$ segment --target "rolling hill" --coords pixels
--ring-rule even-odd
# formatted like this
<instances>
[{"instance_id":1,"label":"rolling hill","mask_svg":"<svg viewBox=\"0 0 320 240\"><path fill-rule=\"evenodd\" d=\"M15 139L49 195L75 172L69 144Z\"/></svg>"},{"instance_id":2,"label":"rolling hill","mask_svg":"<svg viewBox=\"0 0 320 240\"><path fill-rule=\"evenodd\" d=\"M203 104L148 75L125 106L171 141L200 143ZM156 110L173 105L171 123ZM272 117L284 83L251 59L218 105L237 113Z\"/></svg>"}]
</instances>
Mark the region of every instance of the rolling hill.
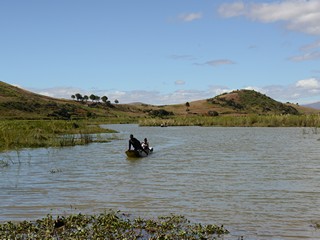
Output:
<instances>
[{"instance_id":1,"label":"rolling hill","mask_svg":"<svg viewBox=\"0 0 320 240\"><path fill-rule=\"evenodd\" d=\"M54 118L63 119L78 118L102 116L106 114L104 110L98 107L93 108L86 104L70 100L66 100L53 98L30 92L8 84L0 81L0 119L50 119Z\"/></svg>"},{"instance_id":2,"label":"rolling hill","mask_svg":"<svg viewBox=\"0 0 320 240\"><path fill-rule=\"evenodd\" d=\"M291 104L286 104L276 101L265 95L255 91L249 90L240 90L225 94L219 95L213 98L173 105L169 105L157 106L140 103L130 104L110 104L60 99L53 98L33 93L0 81L0 119L72 119L116 117L135 117L152 116L175 115L183 115L187 116L198 115L209 115L213 116L222 115L231 115L236 116L240 115L253 114L267 115L270 114L307 114L318 113L319 110L314 109Z\"/></svg>"},{"instance_id":3,"label":"rolling hill","mask_svg":"<svg viewBox=\"0 0 320 240\"><path fill-rule=\"evenodd\" d=\"M320 102L314 102L316 103L304 104L303 106L307 107L308 108L312 108L320 110Z\"/></svg>"}]
</instances>

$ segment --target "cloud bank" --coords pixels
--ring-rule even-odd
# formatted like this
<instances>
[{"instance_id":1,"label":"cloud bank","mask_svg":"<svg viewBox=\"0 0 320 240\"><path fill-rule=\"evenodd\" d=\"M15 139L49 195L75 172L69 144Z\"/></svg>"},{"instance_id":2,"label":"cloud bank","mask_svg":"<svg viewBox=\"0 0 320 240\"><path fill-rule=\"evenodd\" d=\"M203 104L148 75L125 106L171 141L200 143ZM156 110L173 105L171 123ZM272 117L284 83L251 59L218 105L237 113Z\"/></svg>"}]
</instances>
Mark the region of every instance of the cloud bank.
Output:
<instances>
[{"instance_id":1,"label":"cloud bank","mask_svg":"<svg viewBox=\"0 0 320 240\"><path fill-rule=\"evenodd\" d=\"M121 103L125 103L142 102L147 104L160 105L183 103L192 101L205 99L213 97L223 93L235 90L226 86L219 86L211 85L213 86L208 86L206 90L179 90L169 93L163 93L156 91L147 91L141 90L129 91L107 90L97 90L93 91L69 87L62 87L42 89L27 89L27 90L44 95L58 98L71 99L71 95L78 93L85 95L89 95L94 94L100 96L107 96L110 101L113 102L117 99ZM251 86L246 86L241 89L253 89L269 96L276 100L283 102L297 102L301 104L310 103L313 97L319 99L320 95L320 78L309 78L307 79L301 79L290 85L275 85L259 87ZM183 85L185 81L179 81L179 80L174 83L178 85Z\"/></svg>"},{"instance_id":2,"label":"cloud bank","mask_svg":"<svg viewBox=\"0 0 320 240\"><path fill-rule=\"evenodd\" d=\"M280 22L285 24L285 26L288 30L297 31L313 35L320 35L320 0L286 0L282 1L255 3L244 3L243 1L239 1L231 3L227 3L223 4L219 7L218 12L222 17L229 18L242 16L247 18L253 21L257 21L265 23L271 23Z\"/></svg>"}]
</instances>

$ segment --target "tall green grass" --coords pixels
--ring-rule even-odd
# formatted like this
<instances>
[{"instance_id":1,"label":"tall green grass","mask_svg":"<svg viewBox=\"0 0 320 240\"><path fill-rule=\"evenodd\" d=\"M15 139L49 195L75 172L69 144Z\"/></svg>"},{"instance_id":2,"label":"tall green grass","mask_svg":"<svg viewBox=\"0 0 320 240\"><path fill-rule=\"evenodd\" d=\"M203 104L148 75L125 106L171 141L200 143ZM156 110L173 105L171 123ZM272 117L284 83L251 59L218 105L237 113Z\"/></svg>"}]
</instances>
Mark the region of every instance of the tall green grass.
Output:
<instances>
[{"instance_id":1,"label":"tall green grass","mask_svg":"<svg viewBox=\"0 0 320 240\"><path fill-rule=\"evenodd\" d=\"M96 133L111 132L111 130L104 129L96 125L92 125L83 121L74 122L76 121L52 120L6 120L4 121L0 121L0 151L11 149L43 147L48 147L71 146L81 144L87 144L94 141L94 140L91 134Z\"/></svg>"},{"instance_id":2,"label":"tall green grass","mask_svg":"<svg viewBox=\"0 0 320 240\"><path fill-rule=\"evenodd\" d=\"M139 120L139 125L144 126L159 126L163 125L172 126L211 126L234 127L320 127L320 115L247 115L245 116L217 116L213 117L205 116L189 116L181 117L181 116L163 119L164 118L149 118Z\"/></svg>"}]
</instances>

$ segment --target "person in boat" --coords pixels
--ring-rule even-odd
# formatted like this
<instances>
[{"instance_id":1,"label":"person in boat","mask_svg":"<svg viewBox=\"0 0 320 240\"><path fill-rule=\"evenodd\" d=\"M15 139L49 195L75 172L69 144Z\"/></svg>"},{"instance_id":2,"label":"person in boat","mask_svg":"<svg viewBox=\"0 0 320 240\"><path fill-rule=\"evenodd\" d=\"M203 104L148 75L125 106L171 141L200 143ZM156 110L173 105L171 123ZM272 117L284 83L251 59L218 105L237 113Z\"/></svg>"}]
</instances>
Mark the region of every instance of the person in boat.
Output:
<instances>
[{"instance_id":1,"label":"person in boat","mask_svg":"<svg viewBox=\"0 0 320 240\"><path fill-rule=\"evenodd\" d=\"M149 144L147 138L144 138L144 140L141 144L142 148L146 150L149 150Z\"/></svg>"},{"instance_id":2,"label":"person in boat","mask_svg":"<svg viewBox=\"0 0 320 240\"><path fill-rule=\"evenodd\" d=\"M129 143L129 150L131 150L131 145L134 149L135 150L140 150L144 151L148 156L148 153L142 146L139 140L134 137L132 133L130 136Z\"/></svg>"}]
</instances>

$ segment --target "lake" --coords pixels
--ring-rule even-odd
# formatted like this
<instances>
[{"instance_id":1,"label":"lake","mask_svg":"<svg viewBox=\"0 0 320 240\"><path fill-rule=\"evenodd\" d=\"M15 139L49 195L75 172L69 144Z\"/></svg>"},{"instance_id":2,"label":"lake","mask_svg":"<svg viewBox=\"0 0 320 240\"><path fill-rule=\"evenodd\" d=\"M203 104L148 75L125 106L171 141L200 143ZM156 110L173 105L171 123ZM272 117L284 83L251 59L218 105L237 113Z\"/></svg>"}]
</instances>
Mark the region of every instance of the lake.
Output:
<instances>
[{"instance_id":1,"label":"lake","mask_svg":"<svg viewBox=\"0 0 320 240\"><path fill-rule=\"evenodd\" d=\"M8 166L0 165L0 222L9 221L32 220L44 217L49 213L55 215L78 213L99 213L105 210L114 209L137 216L148 218L172 213L186 216L190 221L208 224L223 224L231 233L222 239L237 239L241 236L247 239L320 239L320 229L313 228L314 222L320 222L320 131L312 128L246 128L198 127L139 127L133 124L123 125L105 125L105 127L119 131L117 134L106 134L119 139L106 143L95 143L84 146L42 149L30 149L0 153L0 161L8 162ZM136 159L128 159L124 153L128 146L128 138L131 133L141 141L146 136L155 152L146 158Z\"/></svg>"}]
</instances>

